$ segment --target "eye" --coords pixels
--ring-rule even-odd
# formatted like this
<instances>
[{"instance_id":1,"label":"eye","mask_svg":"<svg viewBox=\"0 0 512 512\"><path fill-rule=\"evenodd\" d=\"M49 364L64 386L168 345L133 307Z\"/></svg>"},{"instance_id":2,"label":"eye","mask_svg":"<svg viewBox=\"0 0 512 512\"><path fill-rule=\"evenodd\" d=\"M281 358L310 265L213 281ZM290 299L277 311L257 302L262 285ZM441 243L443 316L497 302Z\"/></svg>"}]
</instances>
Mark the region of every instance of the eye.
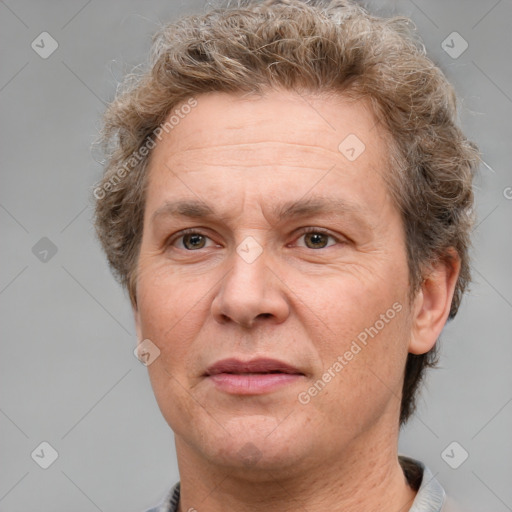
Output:
<instances>
[{"instance_id":1,"label":"eye","mask_svg":"<svg viewBox=\"0 0 512 512\"><path fill-rule=\"evenodd\" d=\"M304 240L304 246L310 249L321 249L332 246L341 241L321 228L305 228L302 234L299 238L299 241L302 237ZM334 243L329 244L329 239L333 240Z\"/></svg>"},{"instance_id":2,"label":"eye","mask_svg":"<svg viewBox=\"0 0 512 512\"><path fill-rule=\"evenodd\" d=\"M189 229L180 232L172 239L169 245L188 251L194 251L217 245L208 236L194 229ZM310 249L322 249L344 242L321 228L309 227L303 229L302 233L298 240L304 239L304 243L296 245Z\"/></svg>"},{"instance_id":3,"label":"eye","mask_svg":"<svg viewBox=\"0 0 512 512\"><path fill-rule=\"evenodd\" d=\"M183 231L176 237L172 241L170 245L178 247L185 250L192 251L205 248L208 240L212 242L210 238L203 234L197 231L191 229Z\"/></svg>"}]
</instances>

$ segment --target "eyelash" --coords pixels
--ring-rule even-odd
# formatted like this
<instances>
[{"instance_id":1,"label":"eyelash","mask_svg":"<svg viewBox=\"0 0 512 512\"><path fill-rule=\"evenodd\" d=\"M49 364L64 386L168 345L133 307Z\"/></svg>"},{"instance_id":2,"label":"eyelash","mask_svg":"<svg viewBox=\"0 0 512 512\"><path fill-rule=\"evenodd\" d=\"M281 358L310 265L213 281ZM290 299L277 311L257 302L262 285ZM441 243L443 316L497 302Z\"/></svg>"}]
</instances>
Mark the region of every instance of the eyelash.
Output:
<instances>
[{"instance_id":1,"label":"eyelash","mask_svg":"<svg viewBox=\"0 0 512 512\"><path fill-rule=\"evenodd\" d=\"M311 227L307 227L300 230L298 239L306 234L311 233L317 233L326 235L334 240L338 243L346 243L345 241L335 236L330 232L323 228ZM189 234L195 234L200 235L211 240L209 236L205 234L199 229L190 228L181 231L171 238L168 244L170 247L177 241L181 239L185 236ZM182 249L188 252L197 252L193 250ZM330 246L319 248L321 249L325 249L332 246ZM318 250L320 249L309 249L312 250ZM304 248L308 249L310 248L305 247Z\"/></svg>"}]
</instances>

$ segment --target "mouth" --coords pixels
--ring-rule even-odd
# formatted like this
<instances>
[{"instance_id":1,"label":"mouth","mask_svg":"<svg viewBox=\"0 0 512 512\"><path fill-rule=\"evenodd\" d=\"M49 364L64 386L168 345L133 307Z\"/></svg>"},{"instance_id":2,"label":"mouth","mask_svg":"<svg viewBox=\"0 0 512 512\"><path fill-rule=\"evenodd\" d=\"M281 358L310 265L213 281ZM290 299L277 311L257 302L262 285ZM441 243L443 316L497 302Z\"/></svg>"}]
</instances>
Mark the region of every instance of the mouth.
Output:
<instances>
[{"instance_id":1,"label":"mouth","mask_svg":"<svg viewBox=\"0 0 512 512\"><path fill-rule=\"evenodd\" d=\"M301 371L293 366L278 360L265 358L256 359L245 362L233 358L219 361L207 369L205 376L211 380L218 390L231 394L246 395L254 395L267 393L278 389L297 381L305 376Z\"/></svg>"}]
</instances>

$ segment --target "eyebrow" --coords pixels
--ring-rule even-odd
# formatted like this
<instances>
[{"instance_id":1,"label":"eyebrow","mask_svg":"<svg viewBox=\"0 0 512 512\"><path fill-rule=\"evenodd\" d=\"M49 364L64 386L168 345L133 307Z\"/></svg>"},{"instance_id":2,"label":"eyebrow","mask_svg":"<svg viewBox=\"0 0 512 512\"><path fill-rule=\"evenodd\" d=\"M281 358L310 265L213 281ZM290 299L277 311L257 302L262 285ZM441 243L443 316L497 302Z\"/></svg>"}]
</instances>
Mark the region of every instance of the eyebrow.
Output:
<instances>
[{"instance_id":1,"label":"eyebrow","mask_svg":"<svg viewBox=\"0 0 512 512\"><path fill-rule=\"evenodd\" d=\"M312 197L295 201L289 201L275 207L272 211L276 218L281 218L285 219L325 213L352 213L363 212L359 206L341 199L324 196L325 197Z\"/></svg>"},{"instance_id":2,"label":"eyebrow","mask_svg":"<svg viewBox=\"0 0 512 512\"><path fill-rule=\"evenodd\" d=\"M366 217L362 208L354 203L348 202L339 198L335 198L326 196L314 196L297 200L287 201L271 208L271 214L275 219L284 220L322 214L357 214L356 219L367 227L371 227ZM218 219L222 217L215 209L215 207L199 200L176 200L172 201L168 201L154 212L151 219L154 221L159 217L178 216L196 219L210 219L214 218Z\"/></svg>"},{"instance_id":3,"label":"eyebrow","mask_svg":"<svg viewBox=\"0 0 512 512\"><path fill-rule=\"evenodd\" d=\"M216 215L214 208L203 202L196 200L178 200L174 201L168 201L154 212L152 216L153 220L161 216L180 216L192 218L203 218L212 217Z\"/></svg>"}]
</instances>

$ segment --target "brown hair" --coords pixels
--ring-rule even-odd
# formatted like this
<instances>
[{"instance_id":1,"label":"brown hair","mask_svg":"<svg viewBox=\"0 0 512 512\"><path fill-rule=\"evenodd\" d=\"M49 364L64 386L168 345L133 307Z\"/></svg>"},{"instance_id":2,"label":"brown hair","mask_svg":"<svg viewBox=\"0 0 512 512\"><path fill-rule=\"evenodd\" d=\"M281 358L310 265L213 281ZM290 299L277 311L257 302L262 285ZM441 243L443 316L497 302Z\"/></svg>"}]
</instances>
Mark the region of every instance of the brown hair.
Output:
<instances>
[{"instance_id":1,"label":"brown hair","mask_svg":"<svg viewBox=\"0 0 512 512\"><path fill-rule=\"evenodd\" d=\"M415 37L409 20L403 17L385 18L375 17L351 0L248 0L238 5L183 18L162 28L154 37L149 68L143 73L129 75L105 114L102 138L107 157L106 170L102 181L95 190L97 232L112 268L135 304L136 268L142 233L147 161L156 136L173 110L192 98L211 91L233 93L263 93L269 87L308 92L342 94L347 97L368 99L380 123L391 137L389 187L403 218L407 247L412 297L418 289L431 263L440 258L448 258L450 248L454 248L461 260L461 269L451 306L450 318L454 318L470 278L468 253L473 216L472 178L480 160L476 146L467 140L458 126L455 93L439 68L426 56L424 47ZM416 391L426 368L436 363L435 348L423 355L408 354L399 422L404 423L414 411Z\"/></svg>"}]
</instances>

